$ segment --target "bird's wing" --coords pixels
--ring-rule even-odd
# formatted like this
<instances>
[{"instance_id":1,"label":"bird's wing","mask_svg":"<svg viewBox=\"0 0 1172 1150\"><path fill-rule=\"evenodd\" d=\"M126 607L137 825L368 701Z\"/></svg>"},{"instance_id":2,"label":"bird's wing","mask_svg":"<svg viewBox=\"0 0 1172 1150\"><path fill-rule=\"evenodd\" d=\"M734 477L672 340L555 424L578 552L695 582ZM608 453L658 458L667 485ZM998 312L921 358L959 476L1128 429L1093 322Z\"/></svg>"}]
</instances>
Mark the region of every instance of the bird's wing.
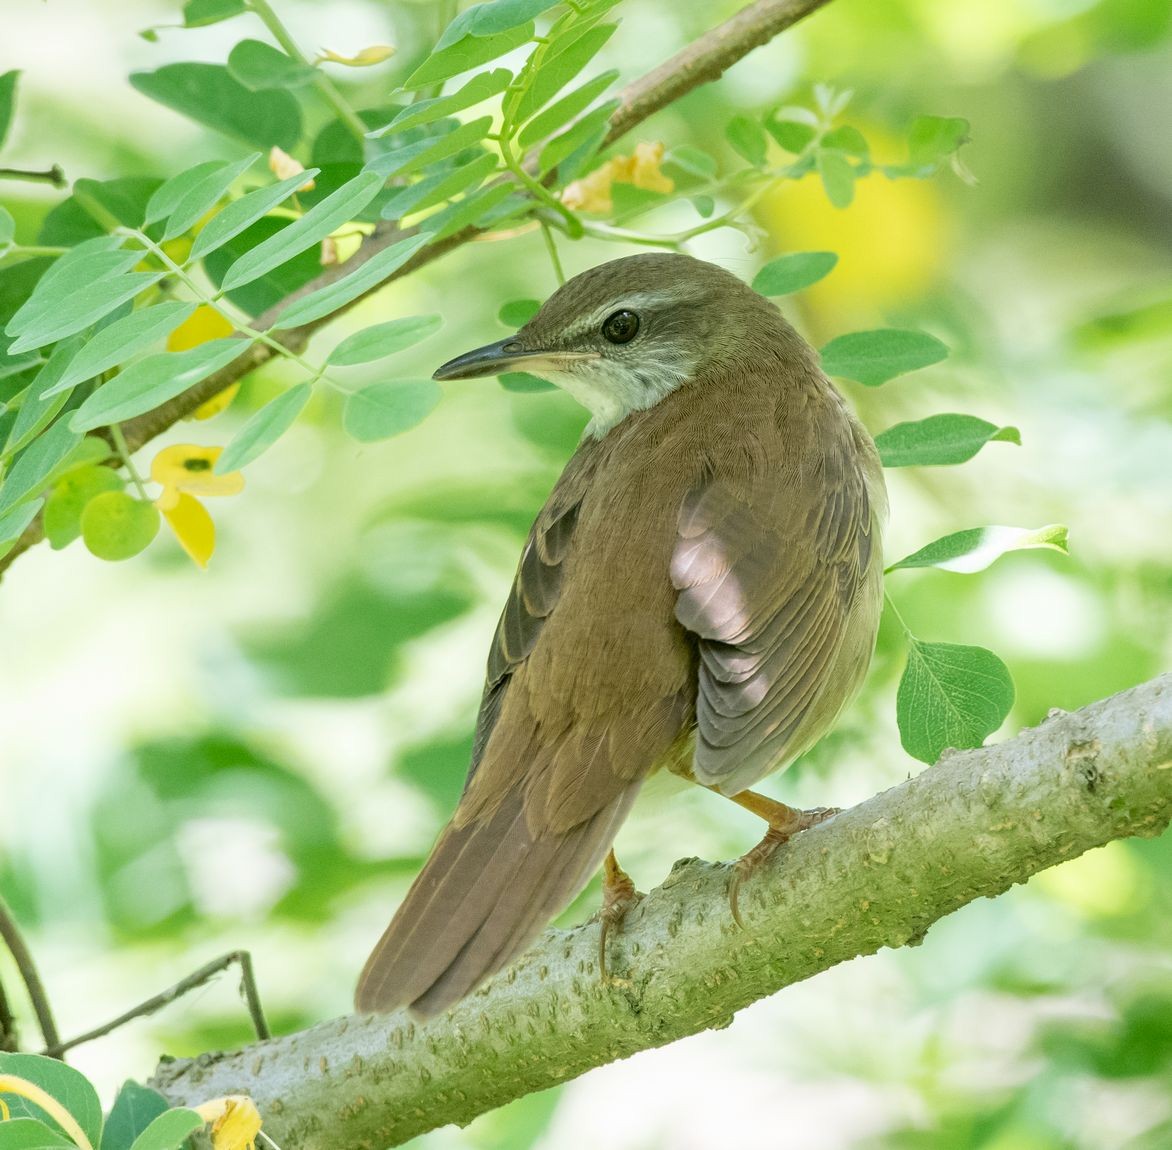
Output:
<instances>
[{"instance_id":1,"label":"bird's wing","mask_svg":"<svg viewBox=\"0 0 1172 1150\"><path fill-rule=\"evenodd\" d=\"M733 795L788 762L822 735L857 687L869 657L879 605L879 545L868 486L855 458L844 443L840 452L831 443L814 456L818 474L760 476L740 483L714 478L691 491L681 506L670 575L677 591L676 618L696 639L700 656L694 774L699 781Z\"/></svg>"}]
</instances>

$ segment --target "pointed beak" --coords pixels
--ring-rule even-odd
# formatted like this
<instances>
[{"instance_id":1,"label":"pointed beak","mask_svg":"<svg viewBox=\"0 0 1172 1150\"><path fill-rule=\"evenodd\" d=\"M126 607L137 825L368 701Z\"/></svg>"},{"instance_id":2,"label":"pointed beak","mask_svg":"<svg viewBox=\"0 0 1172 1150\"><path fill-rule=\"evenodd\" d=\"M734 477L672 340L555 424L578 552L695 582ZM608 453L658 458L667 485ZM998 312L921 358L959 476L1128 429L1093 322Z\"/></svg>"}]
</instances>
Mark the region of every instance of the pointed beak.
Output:
<instances>
[{"instance_id":1,"label":"pointed beak","mask_svg":"<svg viewBox=\"0 0 1172 1150\"><path fill-rule=\"evenodd\" d=\"M513 371L525 371L540 375L545 371L564 370L570 363L600 358L597 352L583 352L527 349L516 337L511 337L467 352L445 363L434 372L433 377L436 381L459 380L502 374Z\"/></svg>"}]
</instances>

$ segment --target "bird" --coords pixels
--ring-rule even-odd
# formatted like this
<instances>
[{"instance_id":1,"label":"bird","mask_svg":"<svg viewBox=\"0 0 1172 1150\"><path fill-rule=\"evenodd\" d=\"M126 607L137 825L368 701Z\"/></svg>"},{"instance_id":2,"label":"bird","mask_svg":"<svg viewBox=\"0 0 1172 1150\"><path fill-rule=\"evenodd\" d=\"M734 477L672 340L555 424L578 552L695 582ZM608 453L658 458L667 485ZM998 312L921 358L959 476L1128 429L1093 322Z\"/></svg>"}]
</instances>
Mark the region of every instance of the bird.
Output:
<instances>
[{"instance_id":1,"label":"bird","mask_svg":"<svg viewBox=\"0 0 1172 1150\"><path fill-rule=\"evenodd\" d=\"M825 808L802 812L749 789L816 743L858 691L873 652L882 604L882 532L888 505L879 455L870 436L821 368L819 356L769 300L717 265L677 252L649 252L608 261L568 279L515 334L447 361L434 374L435 380L462 380L520 370L546 378L589 410L591 419L528 535L490 650L466 783L453 815L360 975L355 1009L376 1014L404 1007L423 1020L447 1009L515 960L603 865L599 966L604 973L606 936L638 896L612 851L614 838L648 775L665 768L731 799L767 820L766 836L733 868L729 903L739 924L738 888L788 837L836 812Z\"/></svg>"}]
</instances>

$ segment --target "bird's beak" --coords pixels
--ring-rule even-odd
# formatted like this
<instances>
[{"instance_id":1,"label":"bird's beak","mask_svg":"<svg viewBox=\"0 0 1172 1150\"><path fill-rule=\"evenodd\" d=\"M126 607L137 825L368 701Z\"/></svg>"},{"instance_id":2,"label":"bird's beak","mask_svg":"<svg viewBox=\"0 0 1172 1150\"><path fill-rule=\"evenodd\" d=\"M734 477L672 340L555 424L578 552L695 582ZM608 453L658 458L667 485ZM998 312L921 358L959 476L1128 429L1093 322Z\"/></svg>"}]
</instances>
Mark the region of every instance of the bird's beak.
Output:
<instances>
[{"instance_id":1,"label":"bird's beak","mask_svg":"<svg viewBox=\"0 0 1172 1150\"><path fill-rule=\"evenodd\" d=\"M570 363L599 358L598 352L528 349L514 336L467 352L445 363L434 372L433 379L440 381L465 379L502 374L512 371L528 371L540 376L543 372L564 370Z\"/></svg>"}]
</instances>

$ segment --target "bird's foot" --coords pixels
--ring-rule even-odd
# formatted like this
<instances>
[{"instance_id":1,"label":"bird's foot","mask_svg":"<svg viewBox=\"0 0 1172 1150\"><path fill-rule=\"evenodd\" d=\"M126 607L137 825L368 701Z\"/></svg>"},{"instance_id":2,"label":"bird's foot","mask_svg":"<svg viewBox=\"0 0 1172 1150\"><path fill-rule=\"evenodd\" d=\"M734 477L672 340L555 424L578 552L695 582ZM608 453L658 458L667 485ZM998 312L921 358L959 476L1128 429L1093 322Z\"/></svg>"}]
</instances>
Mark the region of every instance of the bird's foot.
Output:
<instances>
[{"instance_id":1,"label":"bird's foot","mask_svg":"<svg viewBox=\"0 0 1172 1150\"><path fill-rule=\"evenodd\" d=\"M742 929L746 929L739 907L739 893L744 882L764 864L778 848L799 832L824 821L839 813L841 808L820 807L807 810L800 810L752 792L744 792L732 797L739 804L768 820L769 827L763 839L734 863L729 888L729 903L734 922Z\"/></svg>"},{"instance_id":2,"label":"bird's foot","mask_svg":"<svg viewBox=\"0 0 1172 1150\"><path fill-rule=\"evenodd\" d=\"M598 961L600 980L605 984L609 982L606 961L606 945L609 933L619 929L626 915L644 897L636 889L629 875L620 866L612 848L605 857L603 871L603 904L598 916L600 927Z\"/></svg>"}]
</instances>

